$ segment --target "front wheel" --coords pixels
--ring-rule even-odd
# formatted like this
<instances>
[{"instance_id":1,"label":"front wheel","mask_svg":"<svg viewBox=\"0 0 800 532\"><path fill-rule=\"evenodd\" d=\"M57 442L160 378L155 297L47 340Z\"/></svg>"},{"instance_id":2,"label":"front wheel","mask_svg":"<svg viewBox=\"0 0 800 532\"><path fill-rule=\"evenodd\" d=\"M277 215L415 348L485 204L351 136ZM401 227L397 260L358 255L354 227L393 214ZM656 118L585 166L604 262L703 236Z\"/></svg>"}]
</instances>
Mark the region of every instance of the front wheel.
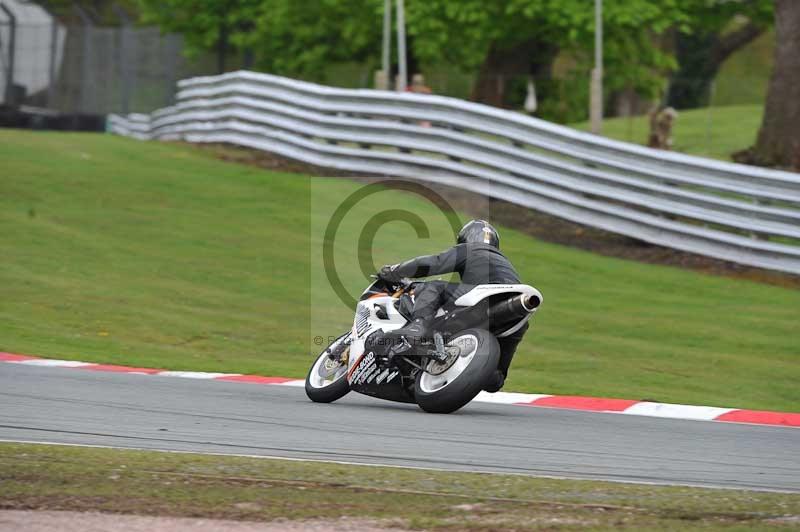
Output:
<instances>
[{"instance_id":1,"label":"front wheel","mask_svg":"<svg viewBox=\"0 0 800 532\"><path fill-rule=\"evenodd\" d=\"M431 359L425 366L425 370L418 373L415 383L415 397L418 404L424 411L432 413L451 413L469 403L481 390L497 369L500 353L500 348L497 340L489 331L482 329L468 329L452 337L445 346L445 350L452 356L444 364Z\"/></svg>"},{"instance_id":2,"label":"front wheel","mask_svg":"<svg viewBox=\"0 0 800 532\"><path fill-rule=\"evenodd\" d=\"M349 384L346 377L348 364L350 332L341 336L319 355L310 369L305 381L305 390L308 397L315 402L328 403L338 400L350 391ZM334 358L328 355L334 353Z\"/></svg>"}]
</instances>

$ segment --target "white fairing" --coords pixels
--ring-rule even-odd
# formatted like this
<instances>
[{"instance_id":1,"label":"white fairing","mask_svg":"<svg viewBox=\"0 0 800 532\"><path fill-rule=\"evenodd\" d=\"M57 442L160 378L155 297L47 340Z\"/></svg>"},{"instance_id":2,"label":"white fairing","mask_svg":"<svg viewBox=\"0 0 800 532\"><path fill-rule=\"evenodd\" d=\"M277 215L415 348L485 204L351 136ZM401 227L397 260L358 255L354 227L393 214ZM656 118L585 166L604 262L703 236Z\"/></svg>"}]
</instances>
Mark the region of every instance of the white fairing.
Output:
<instances>
[{"instance_id":1,"label":"white fairing","mask_svg":"<svg viewBox=\"0 0 800 532\"><path fill-rule=\"evenodd\" d=\"M373 332L379 329L388 332L400 328L408 322L395 308L396 299L390 296L381 296L360 301L357 306L352 332L352 341L350 350L348 374L351 375L355 366L360 363L365 349L364 340ZM388 319L379 318L376 311L381 307L385 309Z\"/></svg>"},{"instance_id":2,"label":"white fairing","mask_svg":"<svg viewBox=\"0 0 800 532\"><path fill-rule=\"evenodd\" d=\"M491 296L499 294L506 294L510 297L520 294L526 297L535 295L539 300L539 305L543 301L543 297L539 291L531 286L523 284L485 284L477 286L454 301L455 306L471 306L475 305L480 301ZM537 309L533 308L530 313L511 328L496 336L500 337L506 337L516 332L528 322Z\"/></svg>"},{"instance_id":3,"label":"white fairing","mask_svg":"<svg viewBox=\"0 0 800 532\"><path fill-rule=\"evenodd\" d=\"M354 379L359 379L359 376L371 370L374 363L369 356L365 357L365 339L373 332L379 329L387 332L400 328L408 322L397 310L395 306L396 299L390 296L378 296L358 302L351 336L352 340L348 362L348 379L352 385ZM458 298L454 304L458 306L471 306L488 297L498 294L506 294L510 297L520 294L526 297L534 295L542 302L542 296L540 292L531 286L523 284L511 284L507 285L493 284L486 284L477 286L469 292ZM497 336L504 337L512 334L521 328L530 318L534 314L536 309L532 309L530 313L511 328ZM386 310L386 318L380 318L377 314L378 307ZM443 312L440 308L439 315ZM375 376L367 373L371 377Z\"/></svg>"},{"instance_id":4,"label":"white fairing","mask_svg":"<svg viewBox=\"0 0 800 532\"><path fill-rule=\"evenodd\" d=\"M517 294L522 294L526 296L536 295L541 303L543 299L541 293L531 286L523 284L485 284L477 286L470 291L460 297L455 301L455 305L460 306L471 306L488 297L498 294L507 294L510 296Z\"/></svg>"}]
</instances>

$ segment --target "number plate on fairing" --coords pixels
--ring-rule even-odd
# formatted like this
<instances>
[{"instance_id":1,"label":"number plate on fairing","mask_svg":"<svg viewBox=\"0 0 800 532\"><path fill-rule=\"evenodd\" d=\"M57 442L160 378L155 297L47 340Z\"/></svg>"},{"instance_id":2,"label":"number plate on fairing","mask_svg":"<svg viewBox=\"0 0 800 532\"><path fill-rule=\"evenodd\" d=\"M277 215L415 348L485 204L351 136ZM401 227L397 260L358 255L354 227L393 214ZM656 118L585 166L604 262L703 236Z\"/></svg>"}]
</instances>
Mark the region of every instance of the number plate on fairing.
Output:
<instances>
[{"instance_id":1,"label":"number plate on fairing","mask_svg":"<svg viewBox=\"0 0 800 532\"><path fill-rule=\"evenodd\" d=\"M351 371L348 375L348 381L352 390L370 396L394 401L407 402L414 402L412 397L403 386L403 380L397 367L391 365L385 366L380 363L374 352L369 351L353 366Z\"/></svg>"},{"instance_id":2,"label":"number plate on fairing","mask_svg":"<svg viewBox=\"0 0 800 532\"><path fill-rule=\"evenodd\" d=\"M358 302L353 327L354 338L350 353L350 365L347 377L351 390L374 397L403 402L413 402L413 398L406 391L403 386L403 380L397 367L380 362L387 344L371 345L367 338L374 334L380 335L401 327L407 323L407 319L401 315L395 306L395 299L390 296L379 296Z\"/></svg>"}]
</instances>

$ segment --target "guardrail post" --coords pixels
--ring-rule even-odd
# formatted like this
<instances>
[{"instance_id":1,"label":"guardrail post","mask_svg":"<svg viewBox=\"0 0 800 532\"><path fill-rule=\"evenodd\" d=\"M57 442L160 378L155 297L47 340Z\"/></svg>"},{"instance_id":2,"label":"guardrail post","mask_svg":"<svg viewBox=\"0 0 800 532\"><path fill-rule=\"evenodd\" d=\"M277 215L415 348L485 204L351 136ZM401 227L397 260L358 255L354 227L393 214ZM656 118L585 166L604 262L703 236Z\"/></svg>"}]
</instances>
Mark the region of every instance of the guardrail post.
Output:
<instances>
[{"instance_id":1,"label":"guardrail post","mask_svg":"<svg viewBox=\"0 0 800 532\"><path fill-rule=\"evenodd\" d=\"M179 36L175 34L167 34L164 38L164 48L163 50L165 58L164 63L165 101L167 106L175 104L175 89L177 62L180 51Z\"/></svg>"},{"instance_id":2,"label":"guardrail post","mask_svg":"<svg viewBox=\"0 0 800 532\"><path fill-rule=\"evenodd\" d=\"M119 45L117 51L117 59L120 76L121 90L121 109L123 114L128 114L131 110L131 96L134 82L132 74L132 70L135 64L135 40L132 35L132 27L130 19L123 9L115 4L111 7L121 22L121 27L119 30Z\"/></svg>"},{"instance_id":3,"label":"guardrail post","mask_svg":"<svg viewBox=\"0 0 800 532\"><path fill-rule=\"evenodd\" d=\"M81 72L81 77L79 85L79 104L78 108L79 112L89 113L91 109L92 97L91 99L90 88L94 84L90 82L91 72L91 65L90 63L92 50L91 41L91 33L94 27L92 20L86 12L77 3L72 5L83 24Z\"/></svg>"},{"instance_id":4,"label":"guardrail post","mask_svg":"<svg viewBox=\"0 0 800 532\"><path fill-rule=\"evenodd\" d=\"M6 85L4 99L6 104L12 107L15 107L20 103L15 101L16 100L14 88L15 53L16 41L16 29L17 27L16 18L12 11L4 4L0 2L0 9L7 15L9 22L9 34L8 61L6 64Z\"/></svg>"},{"instance_id":5,"label":"guardrail post","mask_svg":"<svg viewBox=\"0 0 800 532\"><path fill-rule=\"evenodd\" d=\"M376 85L376 89L386 90L390 90L391 80L391 24L392 18L391 7L391 0L384 0L382 58L382 74Z\"/></svg>"},{"instance_id":6,"label":"guardrail post","mask_svg":"<svg viewBox=\"0 0 800 532\"><path fill-rule=\"evenodd\" d=\"M56 78L58 46L58 37L59 31L58 20L52 16L50 36L51 40L50 44L48 72L47 106L51 109L56 107L55 101L56 97Z\"/></svg>"},{"instance_id":7,"label":"guardrail post","mask_svg":"<svg viewBox=\"0 0 800 532\"><path fill-rule=\"evenodd\" d=\"M397 91L402 92L406 91L407 79L406 46L405 19L405 13L404 0L396 0L397 20L397 33L398 55L398 76Z\"/></svg>"}]
</instances>

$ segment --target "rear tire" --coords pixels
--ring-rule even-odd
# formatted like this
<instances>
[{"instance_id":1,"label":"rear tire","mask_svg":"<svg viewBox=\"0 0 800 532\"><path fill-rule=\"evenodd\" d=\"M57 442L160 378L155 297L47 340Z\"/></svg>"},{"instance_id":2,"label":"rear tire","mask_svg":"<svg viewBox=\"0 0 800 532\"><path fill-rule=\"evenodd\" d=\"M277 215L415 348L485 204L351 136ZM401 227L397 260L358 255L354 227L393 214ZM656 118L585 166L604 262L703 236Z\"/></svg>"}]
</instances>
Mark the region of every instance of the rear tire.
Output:
<instances>
[{"instance_id":1,"label":"rear tire","mask_svg":"<svg viewBox=\"0 0 800 532\"><path fill-rule=\"evenodd\" d=\"M307 395L312 401L322 403L329 403L337 400L347 394L350 390L349 384L347 378L347 364L345 363L342 368L336 369L336 373L334 379L326 380L320 375L320 370L328 358L328 349L333 349L340 342L344 342L349 335L348 333L341 336L328 348L321 353L312 365L307 375L305 382L305 390Z\"/></svg>"},{"instance_id":2,"label":"rear tire","mask_svg":"<svg viewBox=\"0 0 800 532\"><path fill-rule=\"evenodd\" d=\"M497 339L489 331L482 329L468 329L452 337L445 346L460 345L462 353L451 367L437 376L426 372L418 372L414 387L417 404L425 411L431 413L451 413L461 408L475 398L497 369L500 353L500 349Z\"/></svg>"}]
</instances>

